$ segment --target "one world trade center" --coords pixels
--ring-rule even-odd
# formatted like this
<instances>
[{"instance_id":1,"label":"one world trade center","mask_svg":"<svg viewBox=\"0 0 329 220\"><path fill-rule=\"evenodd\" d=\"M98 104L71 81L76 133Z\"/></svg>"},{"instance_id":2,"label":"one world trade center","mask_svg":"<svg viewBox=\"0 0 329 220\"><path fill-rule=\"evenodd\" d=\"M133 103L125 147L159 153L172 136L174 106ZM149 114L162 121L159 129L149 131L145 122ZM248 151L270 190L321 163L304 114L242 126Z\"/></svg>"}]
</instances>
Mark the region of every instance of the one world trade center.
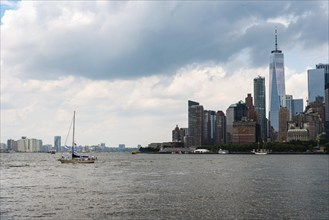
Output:
<instances>
[{"instance_id":1,"label":"one world trade center","mask_svg":"<svg viewBox=\"0 0 329 220\"><path fill-rule=\"evenodd\" d=\"M284 55L281 50L278 50L277 39L277 30L275 30L275 50L271 51L270 57L269 72L269 100L270 106L269 119L272 127L277 131L278 131L279 118L279 113L281 100L285 95L285 85L284 62Z\"/></svg>"}]
</instances>

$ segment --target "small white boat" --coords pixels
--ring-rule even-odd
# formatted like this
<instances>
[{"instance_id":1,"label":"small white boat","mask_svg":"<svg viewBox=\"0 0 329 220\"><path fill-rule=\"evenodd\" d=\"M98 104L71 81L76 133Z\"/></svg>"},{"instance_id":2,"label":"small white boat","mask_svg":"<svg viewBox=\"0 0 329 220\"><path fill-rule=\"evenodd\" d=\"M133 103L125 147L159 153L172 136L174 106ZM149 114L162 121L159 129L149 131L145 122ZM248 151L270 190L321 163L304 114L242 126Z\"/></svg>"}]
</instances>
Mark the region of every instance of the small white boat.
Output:
<instances>
[{"instance_id":1,"label":"small white boat","mask_svg":"<svg viewBox=\"0 0 329 220\"><path fill-rule=\"evenodd\" d=\"M218 154L228 154L230 152L227 150L219 149Z\"/></svg>"},{"instance_id":2,"label":"small white boat","mask_svg":"<svg viewBox=\"0 0 329 220\"><path fill-rule=\"evenodd\" d=\"M209 150L205 149L197 149L192 152L198 154L209 153Z\"/></svg>"},{"instance_id":3,"label":"small white boat","mask_svg":"<svg viewBox=\"0 0 329 220\"><path fill-rule=\"evenodd\" d=\"M265 149L261 149L257 151L255 149L252 151L251 152L257 155L264 155L268 154L269 151Z\"/></svg>"}]
</instances>

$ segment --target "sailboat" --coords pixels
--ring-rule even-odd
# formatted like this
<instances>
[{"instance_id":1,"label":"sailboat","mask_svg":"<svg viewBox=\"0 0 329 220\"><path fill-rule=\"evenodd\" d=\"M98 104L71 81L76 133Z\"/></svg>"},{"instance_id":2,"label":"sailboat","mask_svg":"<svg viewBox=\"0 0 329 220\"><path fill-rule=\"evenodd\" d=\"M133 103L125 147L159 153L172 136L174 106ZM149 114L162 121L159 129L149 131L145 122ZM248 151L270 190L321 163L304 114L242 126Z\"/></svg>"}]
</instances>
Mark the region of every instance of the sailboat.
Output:
<instances>
[{"instance_id":1,"label":"sailboat","mask_svg":"<svg viewBox=\"0 0 329 220\"><path fill-rule=\"evenodd\" d=\"M61 162L62 163L94 163L96 159L95 157L83 156L76 155L74 151L75 142L74 137L75 139L75 112L74 110L73 119L73 129L71 153L71 158L65 158L62 154L62 157L57 160Z\"/></svg>"},{"instance_id":2,"label":"sailboat","mask_svg":"<svg viewBox=\"0 0 329 220\"><path fill-rule=\"evenodd\" d=\"M260 149L259 146L259 141L258 144L258 150L257 151L254 149L250 152L257 155L265 155L269 153L270 151L265 148ZM266 143L265 144L266 146Z\"/></svg>"}]
</instances>

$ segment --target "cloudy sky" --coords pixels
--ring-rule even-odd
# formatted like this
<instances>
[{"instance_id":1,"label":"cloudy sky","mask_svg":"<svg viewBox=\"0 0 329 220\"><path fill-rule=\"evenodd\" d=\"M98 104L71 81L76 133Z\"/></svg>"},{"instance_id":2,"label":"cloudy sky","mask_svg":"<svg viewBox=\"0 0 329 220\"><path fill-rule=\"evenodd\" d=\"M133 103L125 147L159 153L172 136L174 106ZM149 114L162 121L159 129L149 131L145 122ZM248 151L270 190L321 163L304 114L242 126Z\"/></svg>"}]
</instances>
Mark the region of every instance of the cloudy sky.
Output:
<instances>
[{"instance_id":1,"label":"cloudy sky","mask_svg":"<svg viewBox=\"0 0 329 220\"><path fill-rule=\"evenodd\" d=\"M285 66L286 92L296 98L307 98L307 69L314 68L316 63L329 63L328 32L328 1L240 1L176 1L112 1L11 1L1 0L1 142L11 139L19 140L21 136L42 139L45 144L53 144L54 135L60 135L64 144L74 110L76 110L76 143L83 145L106 143L107 147L125 143L127 147L144 146L152 142L171 141L171 132L177 124L181 127L187 127L187 103L188 99L200 102L205 109L226 111L229 105L245 99L247 93L253 93L253 78L264 75L268 94L269 58L270 51L274 49L274 31L276 26L278 31L278 48L284 52Z\"/></svg>"}]
</instances>

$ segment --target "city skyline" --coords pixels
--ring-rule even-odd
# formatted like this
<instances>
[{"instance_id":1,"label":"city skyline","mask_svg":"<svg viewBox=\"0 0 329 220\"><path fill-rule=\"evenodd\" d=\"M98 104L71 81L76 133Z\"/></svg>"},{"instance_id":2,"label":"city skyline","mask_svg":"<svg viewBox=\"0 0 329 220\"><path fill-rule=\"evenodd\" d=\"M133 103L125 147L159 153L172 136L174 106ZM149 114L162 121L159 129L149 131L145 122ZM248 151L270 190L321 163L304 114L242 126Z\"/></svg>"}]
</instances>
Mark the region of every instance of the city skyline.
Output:
<instances>
[{"instance_id":1,"label":"city skyline","mask_svg":"<svg viewBox=\"0 0 329 220\"><path fill-rule=\"evenodd\" d=\"M273 48L273 33L276 26L279 34L279 44L285 55L285 72L286 94L305 101L308 94L307 85L307 69L314 69L318 63L328 63L328 1L278 2L274 1L266 2L113 2L96 1L72 2L53 1L49 2L31 2L1 1L1 142L5 143L9 139L18 139L22 136L41 138L45 144L54 144L54 135L65 137L69 128L72 111L77 110L77 123L76 132L78 144L87 145L103 143L112 147L124 142L129 147L171 140L171 130L177 124L181 127L188 127L187 100L195 100L201 103L205 108L225 111L232 104L244 99L247 93L253 93L253 79L260 75L265 78L265 87L269 89L269 71L270 53ZM269 112L269 102L266 107ZM265 100L269 100L268 93Z\"/></svg>"}]
</instances>

